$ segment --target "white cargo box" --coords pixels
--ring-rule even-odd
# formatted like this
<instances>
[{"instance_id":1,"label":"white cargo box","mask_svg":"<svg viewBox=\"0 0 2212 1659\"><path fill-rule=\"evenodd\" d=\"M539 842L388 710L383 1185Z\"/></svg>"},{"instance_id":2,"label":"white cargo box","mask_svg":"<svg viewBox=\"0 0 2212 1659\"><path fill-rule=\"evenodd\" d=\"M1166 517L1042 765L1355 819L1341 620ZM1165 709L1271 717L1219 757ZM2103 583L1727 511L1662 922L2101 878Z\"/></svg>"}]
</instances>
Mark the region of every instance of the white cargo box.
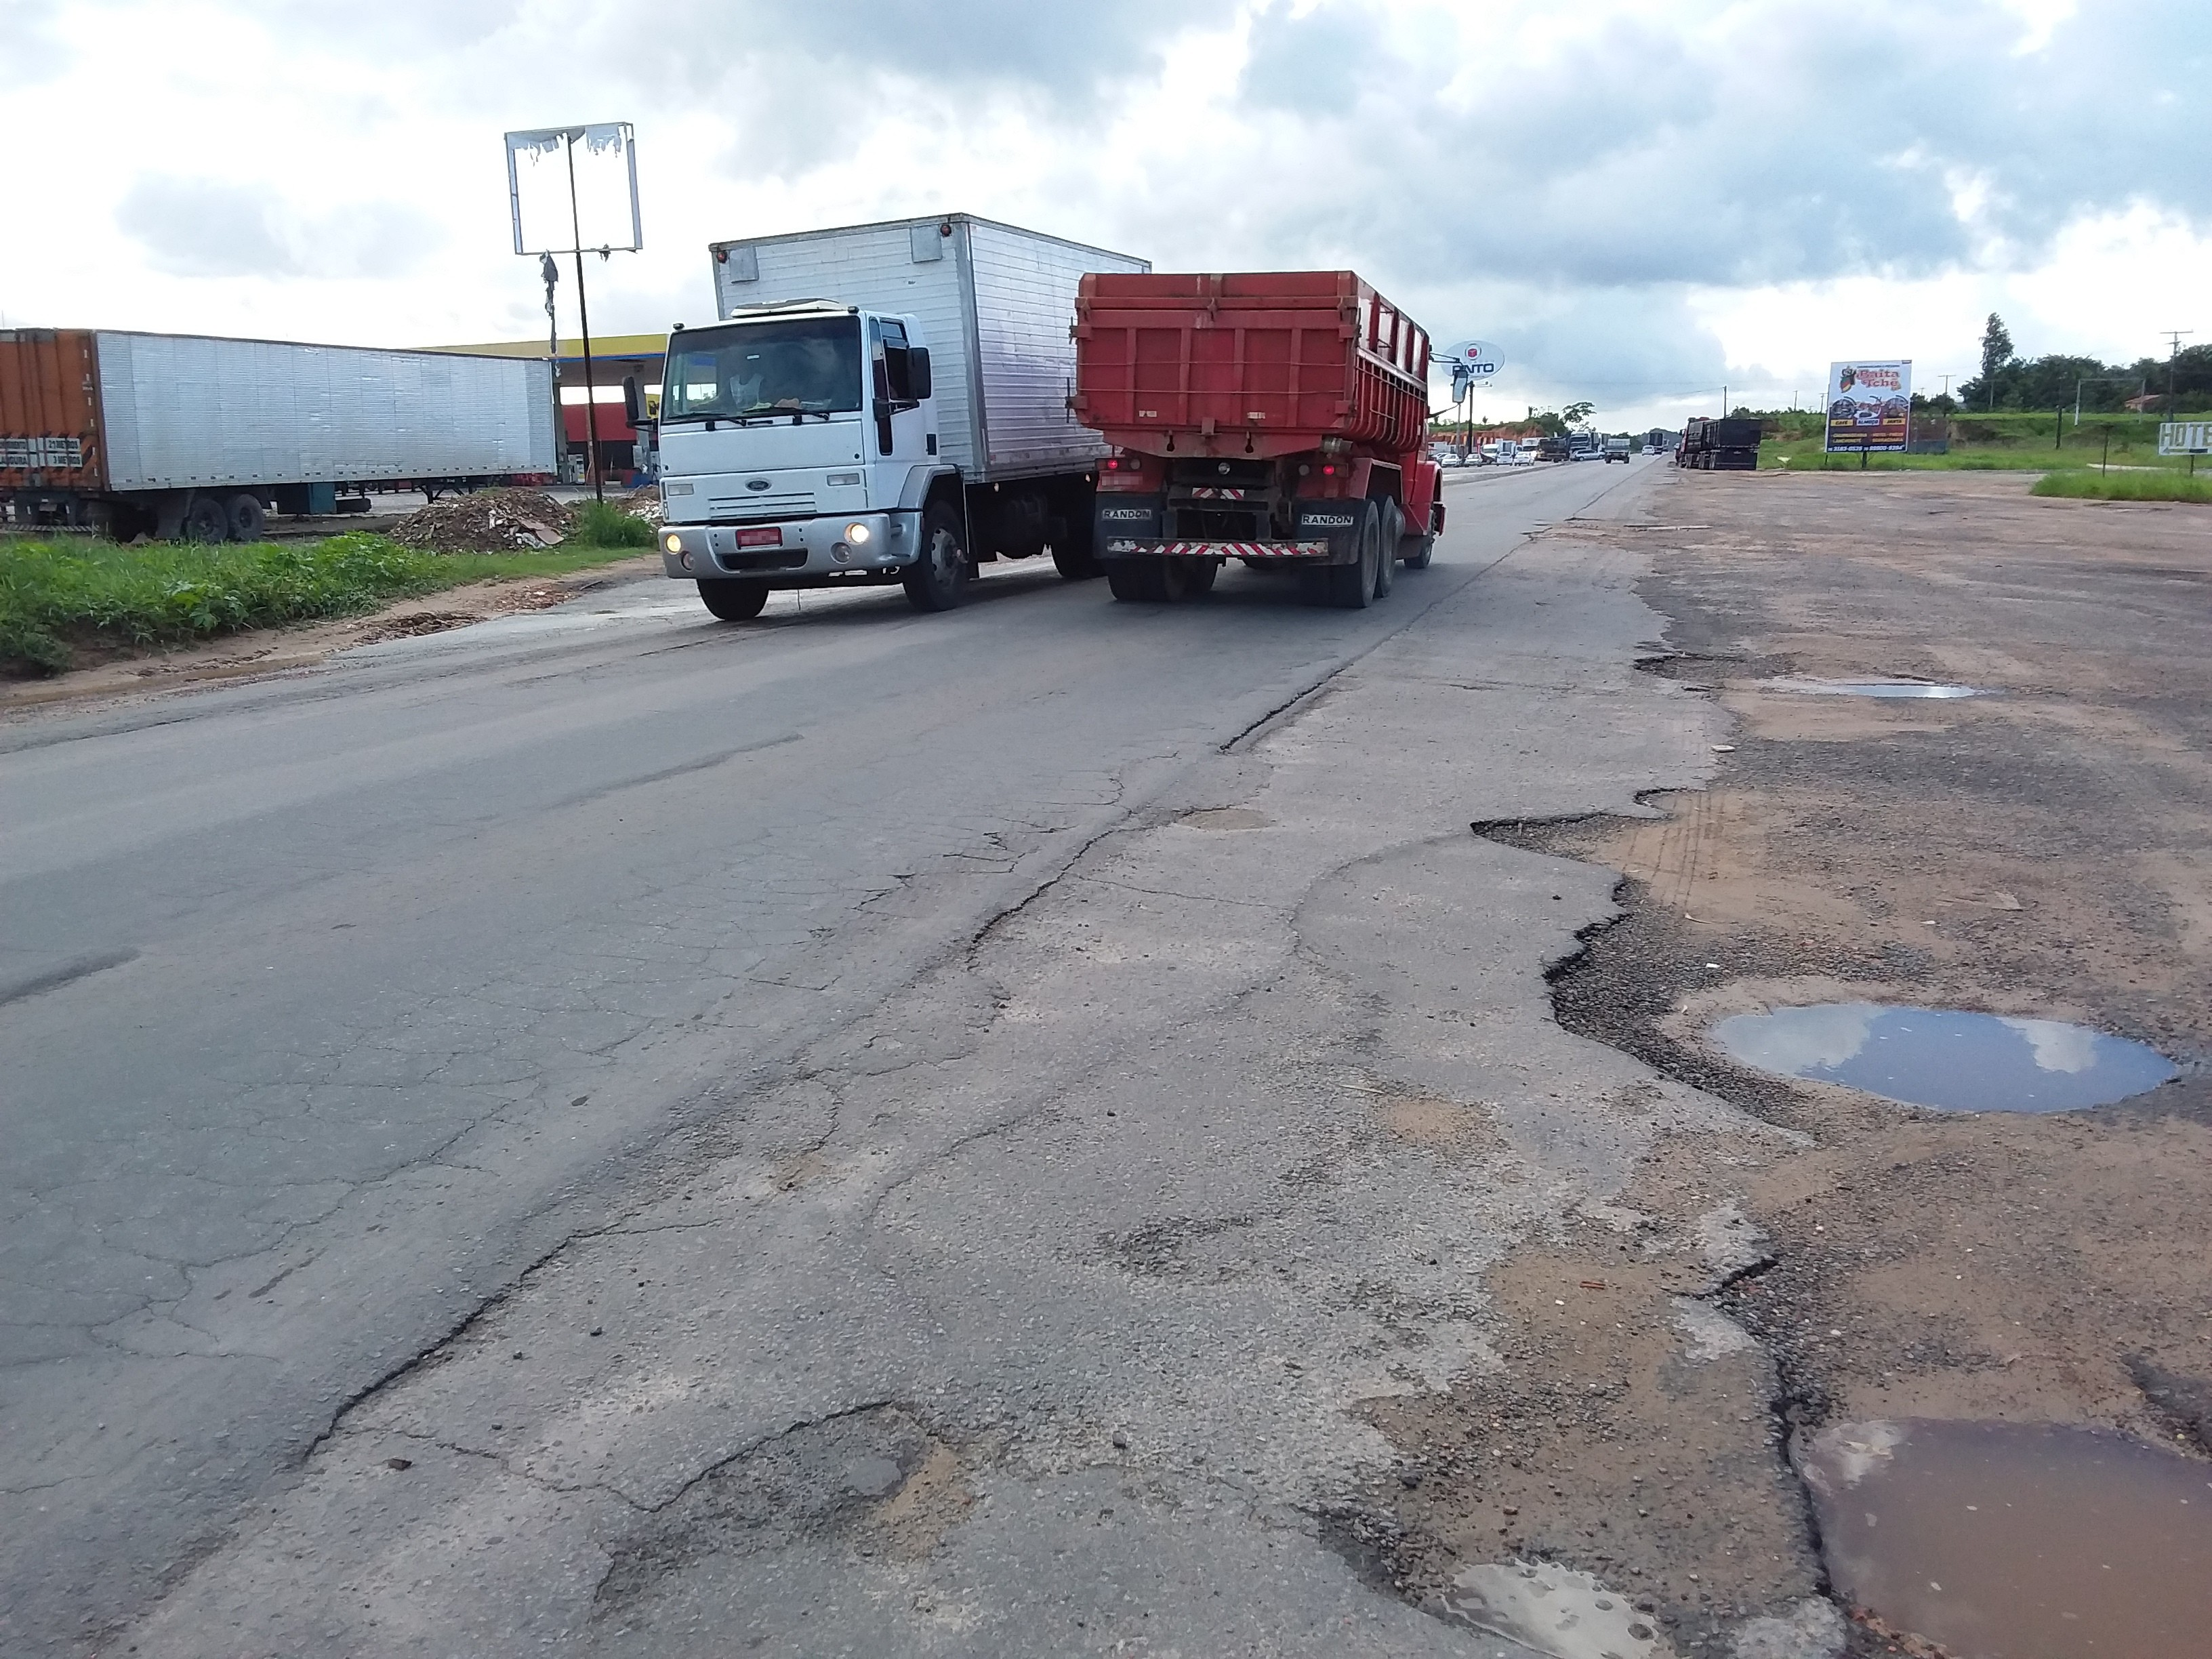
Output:
<instances>
[{"instance_id":1,"label":"white cargo box","mask_svg":"<svg viewBox=\"0 0 2212 1659\"><path fill-rule=\"evenodd\" d=\"M337 483L556 472L551 368L544 360L97 330L94 336L109 489L122 491L329 482Z\"/></svg>"},{"instance_id":2,"label":"white cargo box","mask_svg":"<svg viewBox=\"0 0 2212 1659\"><path fill-rule=\"evenodd\" d=\"M718 318L726 319L741 307L816 299L918 319L928 345L939 427L939 453L974 483L1085 469L1106 453L1098 434L1076 422L1067 406L1073 392L1074 349L1071 335L1078 282L1085 272L1149 272L1150 262L963 214L951 215L710 244Z\"/></svg>"}]
</instances>

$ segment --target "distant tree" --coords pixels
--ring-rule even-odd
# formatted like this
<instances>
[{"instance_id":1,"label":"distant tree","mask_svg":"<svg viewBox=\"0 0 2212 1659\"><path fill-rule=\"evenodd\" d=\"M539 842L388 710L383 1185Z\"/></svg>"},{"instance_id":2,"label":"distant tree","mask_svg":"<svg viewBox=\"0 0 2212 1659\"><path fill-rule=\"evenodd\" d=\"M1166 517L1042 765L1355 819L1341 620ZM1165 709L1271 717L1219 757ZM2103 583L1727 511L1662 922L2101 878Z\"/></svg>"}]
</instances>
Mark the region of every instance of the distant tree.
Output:
<instances>
[{"instance_id":1,"label":"distant tree","mask_svg":"<svg viewBox=\"0 0 2212 1659\"><path fill-rule=\"evenodd\" d=\"M1588 400L1570 404L1562 413L1562 419L1570 426L1580 425L1587 422L1594 411L1595 404Z\"/></svg>"},{"instance_id":2,"label":"distant tree","mask_svg":"<svg viewBox=\"0 0 2212 1659\"><path fill-rule=\"evenodd\" d=\"M1988 317L1981 344L1981 378L1985 382L1993 380L1999 372L2014 360L2014 344L1999 314L1993 312Z\"/></svg>"}]
</instances>

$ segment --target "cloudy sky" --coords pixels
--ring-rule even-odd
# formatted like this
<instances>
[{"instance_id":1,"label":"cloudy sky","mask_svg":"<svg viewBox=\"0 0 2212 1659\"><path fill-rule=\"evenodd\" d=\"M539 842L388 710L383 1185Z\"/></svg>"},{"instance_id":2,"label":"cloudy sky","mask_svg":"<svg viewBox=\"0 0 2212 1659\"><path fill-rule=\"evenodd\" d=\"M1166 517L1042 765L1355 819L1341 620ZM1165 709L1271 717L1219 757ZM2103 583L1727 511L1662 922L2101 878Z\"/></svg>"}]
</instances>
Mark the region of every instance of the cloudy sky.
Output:
<instances>
[{"instance_id":1,"label":"cloudy sky","mask_svg":"<svg viewBox=\"0 0 2212 1659\"><path fill-rule=\"evenodd\" d=\"M2212 0L1569 0L1542 5L1379 0L0 0L0 137L17 180L0 239L0 320L406 344L538 337L544 326L535 264L511 252L501 131L559 123L628 119L636 126L646 250L592 266L594 332L648 329L711 315L708 240L960 209L1149 257L1163 270L1352 265L1445 338L1475 335L1499 344L1510 365L1481 407L1499 414L1587 397L1620 426L1738 403L1812 402L1832 357L1909 355L1924 390L1974 370L1982 318L2001 310L2023 352L2162 353L2168 327L2212 341Z\"/></svg>"}]
</instances>

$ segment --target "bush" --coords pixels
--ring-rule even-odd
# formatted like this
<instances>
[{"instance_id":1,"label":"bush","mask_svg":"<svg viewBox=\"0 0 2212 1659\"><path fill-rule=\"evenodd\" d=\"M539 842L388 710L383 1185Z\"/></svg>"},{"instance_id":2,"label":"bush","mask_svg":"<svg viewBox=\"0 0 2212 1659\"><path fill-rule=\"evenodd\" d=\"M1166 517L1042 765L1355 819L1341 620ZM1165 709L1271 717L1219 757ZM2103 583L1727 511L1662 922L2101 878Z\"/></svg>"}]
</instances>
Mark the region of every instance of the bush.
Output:
<instances>
[{"instance_id":1,"label":"bush","mask_svg":"<svg viewBox=\"0 0 2212 1659\"><path fill-rule=\"evenodd\" d=\"M654 545L654 526L608 501L594 501L582 506L568 539L584 545L604 548L650 548Z\"/></svg>"},{"instance_id":2,"label":"bush","mask_svg":"<svg viewBox=\"0 0 2212 1659\"><path fill-rule=\"evenodd\" d=\"M2049 472L2032 488L2031 494L2046 497L2133 501L2212 502L2212 472L2195 477L2170 471L2127 471L2100 472L2082 468Z\"/></svg>"}]
</instances>

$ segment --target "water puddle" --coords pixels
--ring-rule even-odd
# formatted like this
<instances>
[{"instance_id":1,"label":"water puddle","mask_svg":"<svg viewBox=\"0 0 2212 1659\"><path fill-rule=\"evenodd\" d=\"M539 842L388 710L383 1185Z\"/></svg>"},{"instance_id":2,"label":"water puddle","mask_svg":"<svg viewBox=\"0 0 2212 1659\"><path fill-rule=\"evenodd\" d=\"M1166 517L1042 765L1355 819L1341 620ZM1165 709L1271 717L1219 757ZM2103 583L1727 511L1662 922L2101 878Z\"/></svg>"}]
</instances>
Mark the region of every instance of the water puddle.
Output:
<instances>
[{"instance_id":1,"label":"water puddle","mask_svg":"<svg viewBox=\"0 0 2212 1659\"><path fill-rule=\"evenodd\" d=\"M2212 1466L2102 1431L2051 1425L1908 1420L1839 1425L1822 1431L1805 1448L1801 1464L1819 1516L1829 1571L1844 1600L1872 1611L1893 1632L1917 1634L1963 1659L2122 1659L2204 1652L2212 1624Z\"/></svg>"},{"instance_id":2,"label":"water puddle","mask_svg":"<svg viewBox=\"0 0 2212 1659\"><path fill-rule=\"evenodd\" d=\"M1989 690L1964 685L1902 679L1837 680L1782 678L1761 682L1764 689L1811 694L1897 699L1954 699L2002 695Z\"/></svg>"},{"instance_id":3,"label":"water puddle","mask_svg":"<svg viewBox=\"0 0 2212 1659\"><path fill-rule=\"evenodd\" d=\"M1843 1085L1900 1103L1946 1111L2043 1113L2080 1109L2113 1103L2158 1086L2178 1075L2179 1067L2153 1048L2082 1026L2039 1019L1861 1002L1784 1008L1726 1018L1711 1027L1711 1036L1733 1059L1773 1074Z\"/></svg>"}]
</instances>

